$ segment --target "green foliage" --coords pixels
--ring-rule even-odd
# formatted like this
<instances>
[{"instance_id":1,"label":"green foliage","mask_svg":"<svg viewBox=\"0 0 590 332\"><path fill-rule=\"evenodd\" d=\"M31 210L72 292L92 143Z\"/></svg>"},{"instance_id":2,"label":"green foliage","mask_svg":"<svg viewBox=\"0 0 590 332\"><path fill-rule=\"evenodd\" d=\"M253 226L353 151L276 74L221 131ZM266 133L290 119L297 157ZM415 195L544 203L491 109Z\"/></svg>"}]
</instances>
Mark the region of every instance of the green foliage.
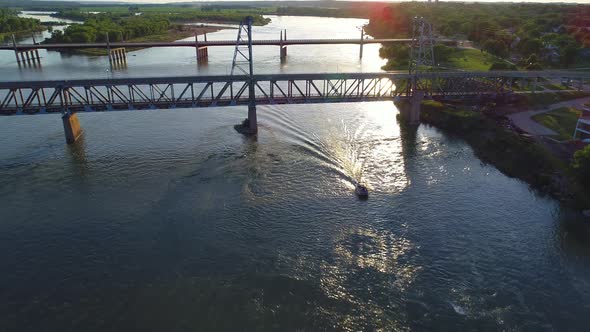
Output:
<instances>
[{"instance_id":1,"label":"green foliage","mask_svg":"<svg viewBox=\"0 0 590 332\"><path fill-rule=\"evenodd\" d=\"M281 7L277 8L276 13L278 15L305 16L333 17L348 18L367 18L370 16L371 8L370 6L366 6L362 8L329 8L307 7Z\"/></svg>"},{"instance_id":2,"label":"green foliage","mask_svg":"<svg viewBox=\"0 0 590 332\"><path fill-rule=\"evenodd\" d=\"M517 70L517 69L516 65L506 62L495 62L490 66L489 70L493 71L496 70Z\"/></svg>"},{"instance_id":3,"label":"green foliage","mask_svg":"<svg viewBox=\"0 0 590 332\"><path fill-rule=\"evenodd\" d=\"M113 42L155 34L162 33L168 30L170 26L170 22L166 18L156 15L128 16L113 16L106 14L100 14L88 19L82 24L73 24L67 27L63 33L60 31L54 31L51 38L46 42L51 43L83 43L102 42L106 41L106 34L109 34L109 40Z\"/></svg>"},{"instance_id":4,"label":"green foliage","mask_svg":"<svg viewBox=\"0 0 590 332\"><path fill-rule=\"evenodd\" d=\"M508 48L506 44L502 41L500 40L493 39L486 41L483 46L483 49L490 53L499 57L503 57L503 58L508 56Z\"/></svg>"},{"instance_id":5,"label":"green foliage","mask_svg":"<svg viewBox=\"0 0 590 332\"><path fill-rule=\"evenodd\" d=\"M578 118L582 111L572 108L564 107L544 113L533 116L533 120L554 131L558 134L558 139L563 140L567 140L572 139L573 133L575 129Z\"/></svg>"},{"instance_id":6,"label":"green foliage","mask_svg":"<svg viewBox=\"0 0 590 332\"><path fill-rule=\"evenodd\" d=\"M531 54L525 61L524 65L526 70L539 70L543 69L539 62L538 58L536 54Z\"/></svg>"},{"instance_id":7,"label":"green foliage","mask_svg":"<svg viewBox=\"0 0 590 332\"><path fill-rule=\"evenodd\" d=\"M383 47L379 51L379 53L382 58L387 58L388 60L387 64L382 69L388 70L392 70L407 69L409 65L410 49L407 45L395 44Z\"/></svg>"},{"instance_id":8,"label":"green foliage","mask_svg":"<svg viewBox=\"0 0 590 332\"><path fill-rule=\"evenodd\" d=\"M0 33L15 33L28 31L37 30L41 29L41 25L39 20L30 18L21 18L17 16L17 12L13 10L4 8L0 8Z\"/></svg>"},{"instance_id":9,"label":"green foliage","mask_svg":"<svg viewBox=\"0 0 590 332\"><path fill-rule=\"evenodd\" d=\"M576 45L569 45L563 48L560 57L560 61L561 65L567 68L568 68L572 65L573 65L578 52L578 47L574 46Z\"/></svg>"},{"instance_id":10,"label":"green foliage","mask_svg":"<svg viewBox=\"0 0 590 332\"><path fill-rule=\"evenodd\" d=\"M438 63L447 63L451 58L455 52L455 49L442 44L436 44L434 47L435 61Z\"/></svg>"},{"instance_id":11,"label":"green foliage","mask_svg":"<svg viewBox=\"0 0 590 332\"><path fill-rule=\"evenodd\" d=\"M217 22L238 23L243 20L245 16L249 15L253 17L253 25L264 25L269 23L270 19L266 18L252 10L230 10L208 11L196 9L190 9L179 7L144 7L136 6L131 10L126 7L114 7L112 11L110 7L86 8L84 12L79 9L72 9L64 10L52 15L53 17L69 19L79 21L85 21L91 19L100 19L104 17L109 17L115 20L134 17L137 17L136 13L142 13L141 17L157 17L168 20L170 22ZM93 14L91 9L100 13L98 14Z\"/></svg>"},{"instance_id":12,"label":"green foliage","mask_svg":"<svg viewBox=\"0 0 590 332\"><path fill-rule=\"evenodd\" d=\"M589 6L564 4L516 3L462 3L442 2L434 6L421 2L402 2L395 4L391 4L371 16L367 29L374 37L410 37L413 16L422 16L432 23L437 33L443 36L470 40L488 52L499 57L519 56L521 60L527 59L531 54L537 54L540 58L533 67L537 68L544 67L548 65L566 67L579 64L581 57L577 56L582 43L590 44L590 33L585 32L589 15L584 16L583 9L588 11ZM571 19L577 15L583 16L576 20Z\"/></svg>"},{"instance_id":13,"label":"green foliage","mask_svg":"<svg viewBox=\"0 0 590 332\"><path fill-rule=\"evenodd\" d=\"M575 153L571 166L582 185L586 187L586 188L590 187L590 145L586 145L583 149L579 150Z\"/></svg>"}]
</instances>

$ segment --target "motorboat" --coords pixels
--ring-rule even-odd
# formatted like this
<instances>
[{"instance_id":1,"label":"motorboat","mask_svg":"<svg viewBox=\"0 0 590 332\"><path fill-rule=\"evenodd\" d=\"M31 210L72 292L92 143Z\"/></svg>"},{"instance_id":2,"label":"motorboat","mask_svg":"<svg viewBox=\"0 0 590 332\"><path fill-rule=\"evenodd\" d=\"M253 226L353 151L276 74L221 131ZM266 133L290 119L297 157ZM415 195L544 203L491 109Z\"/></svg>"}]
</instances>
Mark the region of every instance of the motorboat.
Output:
<instances>
[{"instance_id":1,"label":"motorboat","mask_svg":"<svg viewBox=\"0 0 590 332\"><path fill-rule=\"evenodd\" d=\"M364 199L368 198L369 192L368 193L368 189L365 185L358 183L355 186L355 193L359 198Z\"/></svg>"}]
</instances>

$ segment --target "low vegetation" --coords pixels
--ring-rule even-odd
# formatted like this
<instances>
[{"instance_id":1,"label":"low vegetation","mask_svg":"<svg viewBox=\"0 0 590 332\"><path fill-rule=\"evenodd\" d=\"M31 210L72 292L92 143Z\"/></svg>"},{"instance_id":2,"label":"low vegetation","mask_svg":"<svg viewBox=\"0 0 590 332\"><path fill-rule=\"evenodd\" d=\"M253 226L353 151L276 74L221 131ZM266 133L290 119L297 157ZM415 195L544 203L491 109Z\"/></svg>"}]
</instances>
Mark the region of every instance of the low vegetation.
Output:
<instances>
[{"instance_id":1,"label":"low vegetation","mask_svg":"<svg viewBox=\"0 0 590 332\"><path fill-rule=\"evenodd\" d=\"M590 189L590 145L585 146L587 147L577 151L574 155L574 158L572 164L572 168L575 174L578 178L583 186Z\"/></svg>"},{"instance_id":2,"label":"low vegetation","mask_svg":"<svg viewBox=\"0 0 590 332\"><path fill-rule=\"evenodd\" d=\"M534 120L544 126L554 131L558 134L556 138L560 140L568 140L572 138L578 119L582 112L574 108L568 107L562 107L546 113L538 114L532 117Z\"/></svg>"}]
</instances>

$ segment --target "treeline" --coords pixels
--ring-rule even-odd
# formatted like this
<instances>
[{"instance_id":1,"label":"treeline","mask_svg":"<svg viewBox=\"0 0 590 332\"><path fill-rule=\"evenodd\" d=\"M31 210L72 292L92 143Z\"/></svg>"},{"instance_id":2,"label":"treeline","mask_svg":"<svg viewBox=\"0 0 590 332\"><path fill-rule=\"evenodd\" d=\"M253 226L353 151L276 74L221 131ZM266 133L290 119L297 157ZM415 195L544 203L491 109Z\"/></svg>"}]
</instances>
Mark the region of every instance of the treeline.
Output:
<instances>
[{"instance_id":1,"label":"treeline","mask_svg":"<svg viewBox=\"0 0 590 332\"><path fill-rule=\"evenodd\" d=\"M58 30L54 31L51 37L44 42L51 43L82 43L105 42L107 33L110 41L114 42L166 32L170 27L170 21L166 18L158 15L154 15L123 17L118 17L107 14L100 14L85 20L84 24L73 24L67 27L63 32Z\"/></svg>"},{"instance_id":2,"label":"treeline","mask_svg":"<svg viewBox=\"0 0 590 332\"><path fill-rule=\"evenodd\" d=\"M19 14L15 11L10 9L0 8L0 33L16 33L21 32L41 30L42 28L39 20L30 18L21 18L16 15Z\"/></svg>"},{"instance_id":3,"label":"treeline","mask_svg":"<svg viewBox=\"0 0 590 332\"><path fill-rule=\"evenodd\" d=\"M279 7L275 10L277 15L306 16L331 17L346 18L369 18L371 14L372 10L365 8L328 8L306 7Z\"/></svg>"},{"instance_id":4,"label":"treeline","mask_svg":"<svg viewBox=\"0 0 590 332\"><path fill-rule=\"evenodd\" d=\"M170 10L173 8L165 8L160 11L158 7L150 7L148 11L138 6L132 6L123 11L121 10L111 13L107 12L96 14L85 11L81 11L79 8L63 10L51 15L54 17L80 21L84 21L88 19L92 19L99 15L111 14L112 18L122 18L136 16L156 15L161 18L165 18L171 22L179 23L198 22L238 23L243 20L245 16L249 15L253 17L253 25L264 25L269 23L271 19L265 18L261 15L246 11L229 10L211 11L204 11L186 8L174 7L175 10Z\"/></svg>"},{"instance_id":5,"label":"treeline","mask_svg":"<svg viewBox=\"0 0 590 332\"><path fill-rule=\"evenodd\" d=\"M561 4L505 3L443 3L433 4L412 2L392 4L383 10L372 15L366 30L375 37L409 37L411 32L412 18L418 16L424 17L434 25L436 33L443 36L471 40L480 48L490 53L503 58L512 58L519 61L522 66L531 66L526 60L534 60L539 62L532 65L536 70L542 65L557 65L567 67L574 63L581 48L590 46L590 35L587 29L590 16L590 6Z\"/></svg>"}]
</instances>

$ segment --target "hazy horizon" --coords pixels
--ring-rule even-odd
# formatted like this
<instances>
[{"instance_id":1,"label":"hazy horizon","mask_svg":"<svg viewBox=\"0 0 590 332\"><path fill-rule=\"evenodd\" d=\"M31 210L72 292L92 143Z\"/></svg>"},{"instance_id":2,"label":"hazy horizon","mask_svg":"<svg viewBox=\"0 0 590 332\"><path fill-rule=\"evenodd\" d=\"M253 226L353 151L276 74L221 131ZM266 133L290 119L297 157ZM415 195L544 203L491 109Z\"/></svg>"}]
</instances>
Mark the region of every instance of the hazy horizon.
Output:
<instances>
[{"instance_id":1,"label":"hazy horizon","mask_svg":"<svg viewBox=\"0 0 590 332\"><path fill-rule=\"evenodd\" d=\"M165 0L119 0L61 0L61 1L85 3L96 2L121 3L144 3L148 4L161 3L163 4L168 3L215 2L248 2L271 1L299 1L303 2L308 1L317 1L315 0L171 0L173 1ZM569 3L590 4L590 0L579 0L575 1L559 0L521 0L517 1L509 0L479 0L475 1L457 0L442 0L439 2L498 2L529 3ZM389 1L385 0L383 1L377 0L331 0L334 1L367 2L393 2L391 3L400 2L428 2L428 0L393 0ZM52 1L50 0L38 0L41 1Z\"/></svg>"}]
</instances>

